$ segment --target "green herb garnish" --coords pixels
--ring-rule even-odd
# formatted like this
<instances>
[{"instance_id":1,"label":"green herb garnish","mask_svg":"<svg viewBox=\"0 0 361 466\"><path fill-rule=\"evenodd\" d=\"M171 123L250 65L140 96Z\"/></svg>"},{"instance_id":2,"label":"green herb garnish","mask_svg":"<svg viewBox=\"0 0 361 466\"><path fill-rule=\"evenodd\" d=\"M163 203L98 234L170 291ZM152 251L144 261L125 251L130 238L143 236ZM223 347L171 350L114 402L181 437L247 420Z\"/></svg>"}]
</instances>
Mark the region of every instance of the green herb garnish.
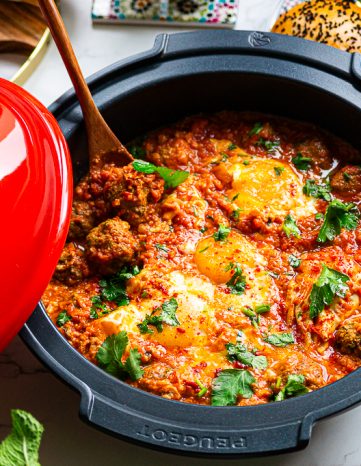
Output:
<instances>
[{"instance_id":1,"label":"green herb garnish","mask_svg":"<svg viewBox=\"0 0 361 466\"><path fill-rule=\"evenodd\" d=\"M276 396L274 401L281 401L287 398L296 397L306 393L309 391L304 385L305 379L303 375L292 374L288 376L286 385L282 388Z\"/></svg>"},{"instance_id":2,"label":"green herb garnish","mask_svg":"<svg viewBox=\"0 0 361 466\"><path fill-rule=\"evenodd\" d=\"M335 198L328 206L325 215L324 220L317 238L317 241L322 243L328 240L333 241L335 237L341 233L342 228L349 230L356 230L359 218L359 211L355 204L351 203L345 203Z\"/></svg>"},{"instance_id":3,"label":"green herb garnish","mask_svg":"<svg viewBox=\"0 0 361 466\"><path fill-rule=\"evenodd\" d=\"M226 284L232 294L240 295L244 293L246 285L246 278L243 274L243 273L242 269L238 263L231 263L226 267L225 271L227 271L231 270L234 272L232 276L228 282Z\"/></svg>"},{"instance_id":4,"label":"green herb garnish","mask_svg":"<svg viewBox=\"0 0 361 466\"><path fill-rule=\"evenodd\" d=\"M61 327L67 323L68 322L72 320L72 317L68 314L66 310L62 310L64 311L60 312L57 318L56 322L59 327Z\"/></svg>"},{"instance_id":5,"label":"green herb garnish","mask_svg":"<svg viewBox=\"0 0 361 466\"><path fill-rule=\"evenodd\" d=\"M245 365L253 367L255 369L265 369L268 364L266 356L256 356L254 353L247 350L246 346L240 343L235 344L231 343L225 344L227 351L227 359L232 362L238 361Z\"/></svg>"},{"instance_id":6,"label":"green herb garnish","mask_svg":"<svg viewBox=\"0 0 361 466\"><path fill-rule=\"evenodd\" d=\"M266 140L263 138L259 138L259 139L256 144L257 146L261 146L269 152L273 152L274 150L280 146L280 141L274 141Z\"/></svg>"},{"instance_id":7,"label":"green herb garnish","mask_svg":"<svg viewBox=\"0 0 361 466\"><path fill-rule=\"evenodd\" d=\"M157 173L165 180L165 189L171 188L175 188L186 180L189 176L189 172L187 171L173 170L166 167L159 167L146 161L140 160L139 159L133 161L132 165L135 170L139 172L149 174L153 173Z\"/></svg>"},{"instance_id":8,"label":"green herb garnish","mask_svg":"<svg viewBox=\"0 0 361 466\"><path fill-rule=\"evenodd\" d=\"M232 151L233 150L237 148L237 145L233 143L232 143L228 146L228 150Z\"/></svg>"},{"instance_id":9,"label":"green herb garnish","mask_svg":"<svg viewBox=\"0 0 361 466\"><path fill-rule=\"evenodd\" d=\"M288 238L292 235L296 237L296 238L300 238L301 234L301 233L295 221L292 216L288 214L285 218L282 228Z\"/></svg>"},{"instance_id":10,"label":"green herb garnish","mask_svg":"<svg viewBox=\"0 0 361 466\"><path fill-rule=\"evenodd\" d=\"M165 253L167 253L169 252L168 248L165 245L157 243L155 245L156 249Z\"/></svg>"},{"instance_id":11,"label":"green herb garnish","mask_svg":"<svg viewBox=\"0 0 361 466\"><path fill-rule=\"evenodd\" d=\"M280 176L285 169L284 167L274 167L274 170L277 176Z\"/></svg>"},{"instance_id":12,"label":"green herb garnish","mask_svg":"<svg viewBox=\"0 0 361 466\"><path fill-rule=\"evenodd\" d=\"M225 226L226 225L219 225L218 231L213 234L213 239L214 237L215 241L223 241L227 238L231 231L231 229L230 228Z\"/></svg>"},{"instance_id":13,"label":"green herb garnish","mask_svg":"<svg viewBox=\"0 0 361 466\"><path fill-rule=\"evenodd\" d=\"M129 341L126 331L121 331L120 333L108 336L99 349L96 355L96 358L100 367L108 373L118 378L123 379L129 376L134 381L142 377L143 371L140 366L141 358L137 348L131 349L125 363L122 362L122 357L128 345Z\"/></svg>"},{"instance_id":14,"label":"green herb garnish","mask_svg":"<svg viewBox=\"0 0 361 466\"><path fill-rule=\"evenodd\" d=\"M256 314L262 314L266 313L270 311L270 305L268 304L262 304L257 306L256 305L255 310Z\"/></svg>"},{"instance_id":15,"label":"green herb garnish","mask_svg":"<svg viewBox=\"0 0 361 466\"><path fill-rule=\"evenodd\" d=\"M294 268L298 268L300 266L301 262L301 260L295 256L291 254L288 258L289 265Z\"/></svg>"},{"instance_id":16,"label":"green herb garnish","mask_svg":"<svg viewBox=\"0 0 361 466\"><path fill-rule=\"evenodd\" d=\"M30 414L22 410L11 410L12 427L12 431L0 444L0 466L40 466L39 459L39 450L42 436L44 429L42 425Z\"/></svg>"},{"instance_id":17,"label":"green herb garnish","mask_svg":"<svg viewBox=\"0 0 361 466\"><path fill-rule=\"evenodd\" d=\"M303 157L301 153L299 151L296 156L292 158L292 161L295 166L297 169L305 171L309 169L310 165L311 165L312 159L307 157Z\"/></svg>"},{"instance_id":18,"label":"green herb garnish","mask_svg":"<svg viewBox=\"0 0 361 466\"><path fill-rule=\"evenodd\" d=\"M277 347L284 347L295 342L294 337L292 333L275 333L271 334L267 335L269 336L264 337L264 341Z\"/></svg>"},{"instance_id":19,"label":"green herb garnish","mask_svg":"<svg viewBox=\"0 0 361 466\"><path fill-rule=\"evenodd\" d=\"M303 188L303 192L305 195L319 199L322 199L329 202L332 198L331 193L330 195L331 188L329 183L323 184L316 184L315 180L308 179L305 184Z\"/></svg>"},{"instance_id":20,"label":"green herb garnish","mask_svg":"<svg viewBox=\"0 0 361 466\"><path fill-rule=\"evenodd\" d=\"M97 319L111 312L111 308L110 310L102 301L100 296L93 296L91 299L92 304L89 315L91 319Z\"/></svg>"},{"instance_id":21,"label":"green herb garnish","mask_svg":"<svg viewBox=\"0 0 361 466\"><path fill-rule=\"evenodd\" d=\"M236 404L238 396L242 396L244 398L251 398L253 394L252 385L255 381L255 379L249 371L236 369L226 369L219 372L219 374L214 379L212 383L212 387L211 404L214 406L227 406Z\"/></svg>"},{"instance_id":22,"label":"green herb garnish","mask_svg":"<svg viewBox=\"0 0 361 466\"><path fill-rule=\"evenodd\" d=\"M161 307L154 310L150 315L146 315L146 317L138 326L140 333L145 334L151 334L155 332L149 327L150 325L155 327L160 334L163 330L163 324L167 324L171 326L176 326L181 325L177 318L176 313L178 306L177 300L174 297L169 300L164 302Z\"/></svg>"},{"instance_id":23,"label":"green herb garnish","mask_svg":"<svg viewBox=\"0 0 361 466\"><path fill-rule=\"evenodd\" d=\"M352 176L346 172L343 172L343 177L346 182L349 182L352 178Z\"/></svg>"},{"instance_id":24,"label":"green herb garnish","mask_svg":"<svg viewBox=\"0 0 361 466\"><path fill-rule=\"evenodd\" d=\"M331 304L335 296L344 298L349 288L346 282L351 279L346 275L333 269L328 268L326 265L322 264L322 271L318 279L312 288L310 296L310 316L312 319L318 316L325 307Z\"/></svg>"},{"instance_id":25,"label":"green herb garnish","mask_svg":"<svg viewBox=\"0 0 361 466\"><path fill-rule=\"evenodd\" d=\"M253 128L248 133L250 137L257 135L261 132L263 128L263 124L260 122L256 122Z\"/></svg>"}]
</instances>

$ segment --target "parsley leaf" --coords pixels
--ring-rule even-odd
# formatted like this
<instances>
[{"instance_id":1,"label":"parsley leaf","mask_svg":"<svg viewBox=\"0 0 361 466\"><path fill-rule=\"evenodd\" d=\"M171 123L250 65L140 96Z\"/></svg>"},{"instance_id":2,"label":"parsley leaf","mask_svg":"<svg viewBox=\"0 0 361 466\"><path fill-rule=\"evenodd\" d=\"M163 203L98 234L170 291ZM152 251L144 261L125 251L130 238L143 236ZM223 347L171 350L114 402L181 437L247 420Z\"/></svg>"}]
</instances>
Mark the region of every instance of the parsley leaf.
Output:
<instances>
[{"instance_id":1,"label":"parsley leaf","mask_svg":"<svg viewBox=\"0 0 361 466\"><path fill-rule=\"evenodd\" d=\"M213 239L214 237L215 241L223 241L227 238L231 231L232 230L224 225L219 225L218 231L213 234Z\"/></svg>"},{"instance_id":2,"label":"parsley leaf","mask_svg":"<svg viewBox=\"0 0 361 466\"><path fill-rule=\"evenodd\" d=\"M277 347L284 347L290 344L296 343L295 342L294 337L292 333L275 333L271 334L267 335L269 336L264 337L264 341Z\"/></svg>"},{"instance_id":3,"label":"parsley leaf","mask_svg":"<svg viewBox=\"0 0 361 466\"><path fill-rule=\"evenodd\" d=\"M237 148L237 145L233 143L232 143L228 146L228 150L232 151L233 150Z\"/></svg>"},{"instance_id":4,"label":"parsley leaf","mask_svg":"<svg viewBox=\"0 0 361 466\"><path fill-rule=\"evenodd\" d=\"M333 269L327 267L326 265L322 264L322 271L318 279L312 288L310 296L310 316L312 319L318 316L325 307L326 306L331 304L335 296L344 297L349 289L347 282L350 278L346 275Z\"/></svg>"},{"instance_id":5,"label":"parsley leaf","mask_svg":"<svg viewBox=\"0 0 361 466\"><path fill-rule=\"evenodd\" d=\"M233 270L234 272L232 276L228 282L226 284L227 286L230 290L231 294L241 295L245 292L246 282L246 278L243 274L242 268L240 267L238 263L231 263L227 266L226 271Z\"/></svg>"},{"instance_id":6,"label":"parsley leaf","mask_svg":"<svg viewBox=\"0 0 361 466\"><path fill-rule=\"evenodd\" d=\"M135 266L133 267L125 266L118 272L110 277L100 280L99 284L101 289L101 299L115 302L119 306L121 306L129 304L129 300L128 296L126 292L126 281L136 275L140 273L139 267Z\"/></svg>"},{"instance_id":7,"label":"parsley leaf","mask_svg":"<svg viewBox=\"0 0 361 466\"><path fill-rule=\"evenodd\" d=\"M281 401L287 398L296 397L303 394L307 393L309 390L304 386L305 379L303 375L292 374L288 376L286 384L275 397L275 401Z\"/></svg>"},{"instance_id":8,"label":"parsley leaf","mask_svg":"<svg viewBox=\"0 0 361 466\"><path fill-rule=\"evenodd\" d=\"M271 152L275 151L276 148L280 146L280 141L274 141L266 140L263 138L259 138L258 142L256 144L257 146L261 146L269 152Z\"/></svg>"},{"instance_id":9,"label":"parsley leaf","mask_svg":"<svg viewBox=\"0 0 361 466\"><path fill-rule=\"evenodd\" d=\"M72 317L68 314L66 310L60 312L57 318L56 322L59 327L61 327L67 323L68 322L72 320Z\"/></svg>"},{"instance_id":10,"label":"parsley leaf","mask_svg":"<svg viewBox=\"0 0 361 466\"><path fill-rule=\"evenodd\" d=\"M40 466L38 454L42 435L44 430L43 426L30 414L22 410L11 410L12 430L10 434L4 439L0 445L0 462L1 466Z\"/></svg>"},{"instance_id":11,"label":"parsley leaf","mask_svg":"<svg viewBox=\"0 0 361 466\"><path fill-rule=\"evenodd\" d=\"M157 243L155 245L156 249L165 253L167 253L169 252L168 248L165 245Z\"/></svg>"},{"instance_id":12,"label":"parsley leaf","mask_svg":"<svg viewBox=\"0 0 361 466\"><path fill-rule=\"evenodd\" d=\"M301 153L299 151L296 156L292 158L292 161L295 166L297 169L305 171L309 169L310 165L311 165L312 159L307 157L303 157Z\"/></svg>"},{"instance_id":13,"label":"parsley leaf","mask_svg":"<svg viewBox=\"0 0 361 466\"><path fill-rule=\"evenodd\" d=\"M141 160L137 159L139 160L134 160L132 164L134 169L139 172L149 174L153 173L157 173L165 180L165 189L171 188L175 188L186 180L189 176L189 172L187 171L173 170L166 167L159 167L146 161Z\"/></svg>"},{"instance_id":14,"label":"parsley leaf","mask_svg":"<svg viewBox=\"0 0 361 466\"><path fill-rule=\"evenodd\" d=\"M253 128L248 133L250 137L257 135L261 132L263 128L263 124L260 122L256 122Z\"/></svg>"},{"instance_id":15,"label":"parsley leaf","mask_svg":"<svg viewBox=\"0 0 361 466\"><path fill-rule=\"evenodd\" d=\"M238 361L242 363L255 369L265 369L268 365L267 358L264 356L257 356L253 353L247 350L246 346L240 343L235 344L231 343L225 344L227 351L227 357L230 362Z\"/></svg>"},{"instance_id":16,"label":"parsley leaf","mask_svg":"<svg viewBox=\"0 0 361 466\"><path fill-rule=\"evenodd\" d=\"M305 195L319 199L322 199L329 202L332 198L331 193L330 195L331 188L329 183L323 184L316 184L315 180L309 179L308 179L305 184L303 188L303 192Z\"/></svg>"},{"instance_id":17,"label":"parsley leaf","mask_svg":"<svg viewBox=\"0 0 361 466\"><path fill-rule=\"evenodd\" d=\"M353 230L357 228L359 217L359 212L355 204L351 203L345 203L335 198L328 206L326 212L325 217L317 238L317 241L322 243L328 240L333 241L335 237L341 233L342 228L349 230Z\"/></svg>"},{"instance_id":18,"label":"parsley leaf","mask_svg":"<svg viewBox=\"0 0 361 466\"><path fill-rule=\"evenodd\" d=\"M291 254L288 258L289 265L294 268L298 268L300 266L301 262L301 260L295 256Z\"/></svg>"},{"instance_id":19,"label":"parsley leaf","mask_svg":"<svg viewBox=\"0 0 361 466\"><path fill-rule=\"evenodd\" d=\"M274 166L274 170L277 176L280 176L285 169L284 167L280 167L276 166L275 168Z\"/></svg>"},{"instance_id":20,"label":"parsley leaf","mask_svg":"<svg viewBox=\"0 0 361 466\"><path fill-rule=\"evenodd\" d=\"M288 238L292 235L296 237L296 238L300 238L301 233L295 221L292 216L288 214L285 218L282 228Z\"/></svg>"},{"instance_id":21,"label":"parsley leaf","mask_svg":"<svg viewBox=\"0 0 361 466\"><path fill-rule=\"evenodd\" d=\"M97 319L111 312L111 308L110 310L102 301L100 296L93 296L91 299L92 304L89 315L91 319ZM100 310L102 312L97 312Z\"/></svg>"},{"instance_id":22,"label":"parsley leaf","mask_svg":"<svg viewBox=\"0 0 361 466\"><path fill-rule=\"evenodd\" d=\"M155 309L150 315L146 315L146 317L138 326L140 333L145 334L147 333L152 334L153 330L149 328L149 324L155 327L160 334L163 330L163 323L167 324L171 326L181 325L177 318L176 313L178 306L177 300L174 298L169 299L171 300L166 301L162 304L161 308ZM160 314L155 314L160 311Z\"/></svg>"},{"instance_id":23,"label":"parsley leaf","mask_svg":"<svg viewBox=\"0 0 361 466\"><path fill-rule=\"evenodd\" d=\"M236 404L238 396L242 396L244 398L251 398L253 394L251 384L255 383L255 379L249 371L236 369L226 369L219 372L219 373L212 383L212 387L211 404L214 406L227 406Z\"/></svg>"},{"instance_id":24,"label":"parsley leaf","mask_svg":"<svg viewBox=\"0 0 361 466\"><path fill-rule=\"evenodd\" d=\"M138 349L135 348L130 350L129 356L123 365L122 361L122 357L128 345L129 341L127 334L124 330L118 333L108 336L99 349L96 355L96 358L101 368L108 373L120 379L124 379L128 376L133 380L137 380L142 377L143 371L140 366L140 355Z\"/></svg>"}]
</instances>

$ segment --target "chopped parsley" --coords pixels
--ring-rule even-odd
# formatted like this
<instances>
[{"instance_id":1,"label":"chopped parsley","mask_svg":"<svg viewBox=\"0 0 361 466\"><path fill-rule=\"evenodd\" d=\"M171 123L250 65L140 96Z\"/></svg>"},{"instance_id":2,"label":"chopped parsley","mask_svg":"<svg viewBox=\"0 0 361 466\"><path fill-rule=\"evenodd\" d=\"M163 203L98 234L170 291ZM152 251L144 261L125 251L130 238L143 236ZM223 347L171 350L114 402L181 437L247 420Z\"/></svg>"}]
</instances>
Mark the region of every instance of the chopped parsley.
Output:
<instances>
[{"instance_id":1,"label":"chopped parsley","mask_svg":"<svg viewBox=\"0 0 361 466\"><path fill-rule=\"evenodd\" d=\"M318 213L315 215L315 219L318 220L323 220L324 218L324 214L320 213Z\"/></svg>"},{"instance_id":2,"label":"chopped parsley","mask_svg":"<svg viewBox=\"0 0 361 466\"><path fill-rule=\"evenodd\" d=\"M126 284L127 280L140 273L140 270L138 266L131 267L129 266L124 266L120 271L113 275L107 278L100 280L99 284L101 289L101 294L100 296L102 301L111 301L120 306L129 304L129 299L126 292Z\"/></svg>"},{"instance_id":3,"label":"chopped parsley","mask_svg":"<svg viewBox=\"0 0 361 466\"><path fill-rule=\"evenodd\" d=\"M246 346L240 343L235 344L231 343L225 344L227 351L227 359L232 362L238 361L247 366L251 366L255 369L265 369L268 365L267 358L264 356L258 356L251 352L247 350Z\"/></svg>"},{"instance_id":4,"label":"chopped parsley","mask_svg":"<svg viewBox=\"0 0 361 466\"><path fill-rule=\"evenodd\" d=\"M301 260L295 256L291 254L288 258L289 265L294 268L298 268L300 266L301 262Z\"/></svg>"},{"instance_id":5,"label":"chopped parsley","mask_svg":"<svg viewBox=\"0 0 361 466\"><path fill-rule=\"evenodd\" d=\"M138 348L130 349L128 358L126 360L124 364L122 360L123 355L128 345L129 341L127 334L124 330L118 333L108 336L99 349L96 355L96 358L101 368L108 373L118 378L123 379L127 378L128 376L134 381L139 379L144 375L140 365L141 359Z\"/></svg>"},{"instance_id":6,"label":"chopped parsley","mask_svg":"<svg viewBox=\"0 0 361 466\"><path fill-rule=\"evenodd\" d=\"M277 176L280 176L285 169L284 167L274 167L274 170Z\"/></svg>"},{"instance_id":7,"label":"chopped parsley","mask_svg":"<svg viewBox=\"0 0 361 466\"><path fill-rule=\"evenodd\" d=\"M161 252L167 253L169 252L168 248L163 244L156 243L155 246L158 251L163 251Z\"/></svg>"},{"instance_id":8,"label":"chopped parsley","mask_svg":"<svg viewBox=\"0 0 361 466\"><path fill-rule=\"evenodd\" d=\"M315 180L309 179L308 179L305 184L303 188L303 192L305 195L330 202L332 198L330 191L331 191L331 188L329 183L323 184L316 184Z\"/></svg>"},{"instance_id":9,"label":"chopped parsley","mask_svg":"<svg viewBox=\"0 0 361 466\"><path fill-rule=\"evenodd\" d=\"M347 282L350 278L346 275L333 269L329 268L324 264L322 264L322 271L318 279L312 288L310 296L310 316L312 319L317 317L325 307L331 304L335 296L344 297L349 289Z\"/></svg>"},{"instance_id":10,"label":"chopped parsley","mask_svg":"<svg viewBox=\"0 0 361 466\"><path fill-rule=\"evenodd\" d=\"M61 327L67 323L68 322L72 320L72 317L68 314L66 310L62 310L64 311L60 312L57 318L56 322L59 327Z\"/></svg>"},{"instance_id":11,"label":"chopped parsley","mask_svg":"<svg viewBox=\"0 0 361 466\"><path fill-rule=\"evenodd\" d=\"M263 138L259 138L258 142L256 144L257 146L261 146L269 152L273 152L274 150L280 146L280 141L274 141L266 140Z\"/></svg>"},{"instance_id":12,"label":"chopped parsley","mask_svg":"<svg viewBox=\"0 0 361 466\"><path fill-rule=\"evenodd\" d=\"M264 341L277 347L284 347L295 342L294 337L292 333L275 333L271 334L267 335L269 336L264 337Z\"/></svg>"},{"instance_id":13,"label":"chopped parsley","mask_svg":"<svg viewBox=\"0 0 361 466\"><path fill-rule=\"evenodd\" d=\"M228 146L228 150L232 151L233 150L237 148L237 145L233 143L232 143Z\"/></svg>"},{"instance_id":14,"label":"chopped parsley","mask_svg":"<svg viewBox=\"0 0 361 466\"><path fill-rule=\"evenodd\" d=\"M89 315L91 319L97 319L107 314L112 311L102 302L102 301L100 296L93 296L91 299L92 305L90 309L90 313Z\"/></svg>"},{"instance_id":15,"label":"chopped parsley","mask_svg":"<svg viewBox=\"0 0 361 466\"><path fill-rule=\"evenodd\" d=\"M263 124L260 122L256 122L254 126L249 132L249 137L251 137L255 135L257 135L261 132L263 128Z\"/></svg>"},{"instance_id":16,"label":"chopped parsley","mask_svg":"<svg viewBox=\"0 0 361 466\"><path fill-rule=\"evenodd\" d=\"M189 172L187 171L173 170L163 166L159 167L146 161L140 160L138 159L133 161L132 165L135 170L139 172L149 174L153 173L157 173L165 180L165 189L171 188L175 188L186 180L189 176Z\"/></svg>"},{"instance_id":17,"label":"chopped parsley","mask_svg":"<svg viewBox=\"0 0 361 466\"><path fill-rule=\"evenodd\" d=\"M342 228L349 230L355 230L357 226L359 218L359 212L355 204L351 203L345 203L335 198L328 206L326 212L325 217L317 238L317 241L322 243L328 240L333 241L335 237L341 233Z\"/></svg>"},{"instance_id":18,"label":"chopped parsley","mask_svg":"<svg viewBox=\"0 0 361 466\"><path fill-rule=\"evenodd\" d=\"M293 236L297 238L300 238L301 233L296 223L296 222L290 214L288 214L285 218L282 228L288 238L292 235Z\"/></svg>"},{"instance_id":19,"label":"chopped parsley","mask_svg":"<svg viewBox=\"0 0 361 466\"><path fill-rule=\"evenodd\" d=\"M250 161L248 160L244 160L243 163L243 165L248 166L250 163Z\"/></svg>"},{"instance_id":20,"label":"chopped parsley","mask_svg":"<svg viewBox=\"0 0 361 466\"><path fill-rule=\"evenodd\" d=\"M167 324L171 326L181 325L177 318L176 313L178 306L177 300L174 297L169 300L164 302L161 307L154 310L150 315L146 315L146 317L138 326L140 333L145 334L152 334L154 333L153 329L149 328L150 325L155 327L160 334L163 330L163 324Z\"/></svg>"},{"instance_id":21,"label":"chopped parsley","mask_svg":"<svg viewBox=\"0 0 361 466\"><path fill-rule=\"evenodd\" d=\"M233 270L233 274L229 281L226 284L227 286L230 290L231 294L241 295L245 292L246 282L246 278L243 274L243 273L242 269L238 263L234 263L232 262L226 267L225 271Z\"/></svg>"},{"instance_id":22,"label":"chopped parsley","mask_svg":"<svg viewBox=\"0 0 361 466\"><path fill-rule=\"evenodd\" d=\"M270 311L270 306L271 305L267 304L256 305L255 310L256 314L262 314L266 313Z\"/></svg>"},{"instance_id":23,"label":"chopped parsley","mask_svg":"<svg viewBox=\"0 0 361 466\"><path fill-rule=\"evenodd\" d=\"M211 404L214 406L226 406L235 405L239 396L246 398L251 398L253 394L252 385L256 381L252 374L248 370L232 369L226 369L219 372L212 382L212 387Z\"/></svg>"},{"instance_id":24,"label":"chopped parsley","mask_svg":"<svg viewBox=\"0 0 361 466\"><path fill-rule=\"evenodd\" d=\"M238 209L233 210L231 214L231 218L235 220L236 221L238 221L240 216L240 214L242 211L242 209L240 208L236 208Z\"/></svg>"},{"instance_id":25,"label":"chopped parsley","mask_svg":"<svg viewBox=\"0 0 361 466\"><path fill-rule=\"evenodd\" d=\"M346 172L343 172L343 177L346 182L349 182L352 178L352 176Z\"/></svg>"},{"instance_id":26,"label":"chopped parsley","mask_svg":"<svg viewBox=\"0 0 361 466\"><path fill-rule=\"evenodd\" d=\"M260 316L256 314L256 312L251 309L247 307L246 307L242 309L243 314L249 317L251 323L254 327L258 328L258 326L260 322Z\"/></svg>"},{"instance_id":27,"label":"chopped parsley","mask_svg":"<svg viewBox=\"0 0 361 466\"><path fill-rule=\"evenodd\" d=\"M309 169L311 164L312 160L311 158L302 156L303 155L299 152L296 156L292 158L292 161L296 168L300 170L305 171Z\"/></svg>"},{"instance_id":28,"label":"chopped parsley","mask_svg":"<svg viewBox=\"0 0 361 466\"><path fill-rule=\"evenodd\" d=\"M292 374L288 376L286 384L277 394L274 399L276 401L282 401L287 398L296 397L303 394L307 393L309 391L305 385L304 386L305 379L303 375Z\"/></svg>"},{"instance_id":29,"label":"chopped parsley","mask_svg":"<svg viewBox=\"0 0 361 466\"><path fill-rule=\"evenodd\" d=\"M231 229L230 228L225 226L226 225L219 225L218 231L213 234L214 241L222 241L226 240L231 231Z\"/></svg>"}]
</instances>

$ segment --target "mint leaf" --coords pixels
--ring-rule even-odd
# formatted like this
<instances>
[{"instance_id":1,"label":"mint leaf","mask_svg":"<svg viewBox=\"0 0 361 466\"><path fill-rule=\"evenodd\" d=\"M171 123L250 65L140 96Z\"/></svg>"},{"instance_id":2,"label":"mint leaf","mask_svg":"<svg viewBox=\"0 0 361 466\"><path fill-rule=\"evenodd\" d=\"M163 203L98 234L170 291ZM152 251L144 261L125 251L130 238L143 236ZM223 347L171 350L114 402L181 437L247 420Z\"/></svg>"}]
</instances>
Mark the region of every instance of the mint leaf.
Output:
<instances>
[{"instance_id":1,"label":"mint leaf","mask_svg":"<svg viewBox=\"0 0 361 466\"><path fill-rule=\"evenodd\" d=\"M154 173L158 173L165 182L165 188L175 188L186 180L189 176L189 172L185 171L175 170L170 169L166 167L159 167L152 164L143 160L135 160L132 164L134 169L139 172L149 174Z\"/></svg>"},{"instance_id":2,"label":"mint leaf","mask_svg":"<svg viewBox=\"0 0 361 466\"><path fill-rule=\"evenodd\" d=\"M335 237L341 233L342 228L349 230L356 230L359 218L359 211L355 204L351 203L345 203L335 198L328 206L326 212L325 217L317 238L317 241L322 243L328 241L326 240L333 241Z\"/></svg>"},{"instance_id":3,"label":"mint leaf","mask_svg":"<svg viewBox=\"0 0 361 466\"><path fill-rule=\"evenodd\" d=\"M0 466L40 466L38 454L42 435L44 430L43 426L30 414L21 410L11 410L12 426L12 431L3 441L0 445Z\"/></svg>"},{"instance_id":4,"label":"mint leaf","mask_svg":"<svg viewBox=\"0 0 361 466\"><path fill-rule=\"evenodd\" d=\"M226 344L227 353L227 357L230 362L238 361L245 365L253 367L255 369L265 369L268 364L266 356L257 356L253 353L247 350L246 346L240 343L235 344L231 343Z\"/></svg>"},{"instance_id":5,"label":"mint leaf","mask_svg":"<svg viewBox=\"0 0 361 466\"><path fill-rule=\"evenodd\" d=\"M335 296L344 297L349 289L347 283L350 279L347 275L330 268L323 264L322 265L322 271L318 279L312 288L310 296L310 317L313 319L317 317L325 307L331 304Z\"/></svg>"},{"instance_id":6,"label":"mint leaf","mask_svg":"<svg viewBox=\"0 0 361 466\"><path fill-rule=\"evenodd\" d=\"M331 201L332 197L330 192L331 188L329 183L325 184L316 184L315 180L308 179L305 184L303 188L303 192L305 195L319 199L322 199L326 201Z\"/></svg>"},{"instance_id":7,"label":"mint leaf","mask_svg":"<svg viewBox=\"0 0 361 466\"><path fill-rule=\"evenodd\" d=\"M220 225L217 231L213 235L213 239L214 237L215 241L223 241L227 238L231 231L232 230L224 225Z\"/></svg>"},{"instance_id":8,"label":"mint leaf","mask_svg":"<svg viewBox=\"0 0 361 466\"><path fill-rule=\"evenodd\" d=\"M264 341L277 347L284 347L295 342L294 337L292 333L272 333L274 334L270 334L264 338Z\"/></svg>"},{"instance_id":9,"label":"mint leaf","mask_svg":"<svg viewBox=\"0 0 361 466\"><path fill-rule=\"evenodd\" d=\"M283 389L282 388L275 398L275 401L281 401L288 398L299 396L308 392L309 391L305 385L304 386L305 379L303 375L292 374L288 376L287 382Z\"/></svg>"},{"instance_id":10,"label":"mint leaf","mask_svg":"<svg viewBox=\"0 0 361 466\"><path fill-rule=\"evenodd\" d=\"M300 238L301 233L297 225L295 220L293 219L291 215L288 214L285 218L282 228L288 238L292 235L296 237L296 238Z\"/></svg>"},{"instance_id":11,"label":"mint leaf","mask_svg":"<svg viewBox=\"0 0 361 466\"><path fill-rule=\"evenodd\" d=\"M310 167L312 160L312 159L307 157L303 157L301 153L299 153L301 152L297 153L296 157L292 158L292 161L296 168L303 171L308 170L309 166Z\"/></svg>"},{"instance_id":12,"label":"mint leaf","mask_svg":"<svg viewBox=\"0 0 361 466\"><path fill-rule=\"evenodd\" d=\"M251 384L255 383L255 379L249 371L236 369L226 369L219 372L219 373L212 383L212 387L211 404L214 406L227 406L236 404L238 396L242 396L244 398L251 398L253 394Z\"/></svg>"},{"instance_id":13,"label":"mint leaf","mask_svg":"<svg viewBox=\"0 0 361 466\"><path fill-rule=\"evenodd\" d=\"M68 322L72 320L72 317L68 314L66 310L60 312L57 318L56 322L59 327L61 327L67 323Z\"/></svg>"}]
</instances>

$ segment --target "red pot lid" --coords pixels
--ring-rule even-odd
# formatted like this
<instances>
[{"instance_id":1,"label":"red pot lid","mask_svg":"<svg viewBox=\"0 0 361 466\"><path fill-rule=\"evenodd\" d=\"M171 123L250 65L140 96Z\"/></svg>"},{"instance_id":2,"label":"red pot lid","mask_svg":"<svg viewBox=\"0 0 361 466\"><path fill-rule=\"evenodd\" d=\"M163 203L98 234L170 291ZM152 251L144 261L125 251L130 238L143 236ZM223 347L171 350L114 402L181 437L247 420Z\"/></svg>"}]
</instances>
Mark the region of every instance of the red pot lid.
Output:
<instances>
[{"instance_id":1,"label":"red pot lid","mask_svg":"<svg viewBox=\"0 0 361 466\"><path fill-rule=\"evenodd\" d=\"M27 92L10 82L0 79L0 207L1 211L0 234L0 352L20 329L32 312L51 278L65 241L69 223L72 193L72 180L70 156L65 139L56 121L49 111Z\"/></svg>"}]
</instances>

